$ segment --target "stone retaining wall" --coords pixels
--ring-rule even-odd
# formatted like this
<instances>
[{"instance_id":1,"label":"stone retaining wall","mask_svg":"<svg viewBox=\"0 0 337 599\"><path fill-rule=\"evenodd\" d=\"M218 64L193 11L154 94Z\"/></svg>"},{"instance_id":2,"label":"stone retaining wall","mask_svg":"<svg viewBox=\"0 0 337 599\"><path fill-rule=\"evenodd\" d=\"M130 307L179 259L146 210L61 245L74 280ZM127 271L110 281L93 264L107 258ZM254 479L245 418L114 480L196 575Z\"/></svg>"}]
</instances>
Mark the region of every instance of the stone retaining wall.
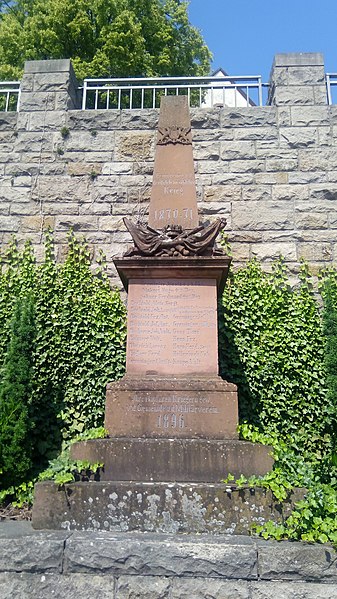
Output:
<instances>
[{"instance_id":1,"label":"stone retaining wall","mask_svg":"<svg viewBox=\"0 0 337 599\"><path fill-rule=\"evenodd\" d=\"M228 219L227 231L236 265L255 255L267 263L282 253L294 273L302 257L309 261L314 270L337 260L337 106L328 106L324 78L324 62L321 54L276 54L271 74L270 105L264 107L191 109L196 175L199 206L204 219L212 219L220 215ZM20 241L30 238L41 258L43 231L50 226L54 229L59 255L61 259L68 229L72 227L87 238L95 256L102 248L111 264L112 257L122 253L129 238L122 222L123 215L137 216L147 211L151 184L158 110L128 111L80 111L77 86L69 60L27 62L23 78L19 114L0 113L0 242L5 245L14 233Z\"/></svg>"},{"instance_id":2,"label":"stone retaining wall","mask_svg":"<svg viewBox=\"0 0 337 599\"><path fill-rule=\"evenodd\" d=\"M257 540L247 537L217 537L205 535L196 536L131 533L103 533L37 532L32 530L29 523L0 523L0 599L48 599L52 598L87 599L191 599L294 599L337 599L337 555L331 546Z\"/></svg>"}]
</instances>

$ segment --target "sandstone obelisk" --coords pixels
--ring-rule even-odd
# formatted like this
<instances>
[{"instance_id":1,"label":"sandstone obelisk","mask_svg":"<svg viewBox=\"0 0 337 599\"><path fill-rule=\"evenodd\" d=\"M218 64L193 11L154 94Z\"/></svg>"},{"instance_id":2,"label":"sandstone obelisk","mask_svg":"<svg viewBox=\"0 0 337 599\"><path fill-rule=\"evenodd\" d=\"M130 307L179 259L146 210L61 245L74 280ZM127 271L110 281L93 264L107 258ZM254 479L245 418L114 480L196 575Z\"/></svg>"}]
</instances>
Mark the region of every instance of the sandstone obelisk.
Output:
<instances>
[{"instance_id":1,"label":"sandstone obelisk","mask_svg":"<svg viewBox=\"0 0 337 599\"><path fill-rule=\"evenodd\" d=\"M199 224L192 146L191 128L187 96L171 96L162 100L158 128L158 135L155 158L153 181L149 211L149 225L158 230L168 225L180 225L185 229L192 229Z\"/></svg>"},{"instance_id":2,"label":"sandstone obelisk","mask_svg":"<svg viewBox=\"0 0 337 599\"><path fill-rule=\"evenodd\" d=\"M162 520L178 523L175 530L195 530L191 518L189 493L193 493L193 507L211 521L214 513L219 521L218 497L213 500L211 490L230 471L235 477L265 474L272 466L269 448L239 440L237 431L238 415L238 402L236 386L221 379L218 374L217 337L217 294L223 290L231 259L215 247L215 239L224 222L200 224L197 210L189 116L185 97L170 97L162 98L155 164L153 192L151 197L149 225L124 220L135 244L123 257L113 260L128 294L128 333L126 373L122 380L107 384L105 422L110 438L78 442L71 446L71 458L104 464L99 482L69 484L61 494L52 482L36 484L36 500L33 515L33 525L38 528L57 526L82 529L94 527L112 529L162 530ZM197 493L191 489L191 484L199 484ZM149 522L149 513L154 514L153 521ZM129 497L131 507L125 507Z\"/></svg>"}]
</instances>

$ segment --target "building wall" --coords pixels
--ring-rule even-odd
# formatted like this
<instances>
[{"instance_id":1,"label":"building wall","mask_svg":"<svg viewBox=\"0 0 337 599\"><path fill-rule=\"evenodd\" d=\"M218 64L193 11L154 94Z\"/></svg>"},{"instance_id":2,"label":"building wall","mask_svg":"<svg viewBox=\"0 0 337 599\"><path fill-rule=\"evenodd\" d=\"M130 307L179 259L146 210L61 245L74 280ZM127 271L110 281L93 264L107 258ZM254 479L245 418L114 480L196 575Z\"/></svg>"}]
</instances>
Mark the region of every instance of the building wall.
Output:
<instances>
[{"instance_id":1,"label":"building wall","mask_svg":"<svg viewBox=\"0 0 337 599\"><path fill-rule=\"evenodd\" d=\"M328 106L324 78L324 62L321 54L282 54L275 57L271 72L270 105L263 107L192 109L191 114L197 188L201 219L211 220L221 215L227 219L227 235L232 247L234 263L239 265L255 255L267 264L274 258L283 254L292 272L296 273L301 258L305 258L315 271L330 263L337 263L337 106ZM58 253L61 259L69 227L86 237L95 256L101 248L107 255L113 277L112 257L121 254L130 240L122 221L124 215L136 217L146 213L151 188L158 110L128 111L80 111L77 85L69 60L26 62L19 113L0 113L0 242L3 247L14 233L20 242L31 238L39 259L43 251L43 233L49 226L54 229Z\"/></svg>"}]
</instances>

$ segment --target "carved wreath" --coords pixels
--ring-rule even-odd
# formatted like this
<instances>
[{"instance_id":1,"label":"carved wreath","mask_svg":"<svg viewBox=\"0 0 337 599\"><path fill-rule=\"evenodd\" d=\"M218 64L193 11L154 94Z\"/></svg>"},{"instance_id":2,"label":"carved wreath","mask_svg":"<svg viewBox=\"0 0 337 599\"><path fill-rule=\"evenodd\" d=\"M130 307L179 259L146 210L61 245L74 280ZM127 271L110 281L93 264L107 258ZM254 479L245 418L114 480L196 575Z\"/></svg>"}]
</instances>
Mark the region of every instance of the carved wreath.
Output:
<instances>
[{"instance_id":1,"label":"carved wreath","mask_svg":"<svg viewBox=\"0 0 337 599\"><path fill-rule=\"evenodd\" d=\"M162 128L158 128L158 138L157 145L177 144L190 145L192 144L191 135L191 128L185 127L166 127Z\"/></svg>"}]
</instances>

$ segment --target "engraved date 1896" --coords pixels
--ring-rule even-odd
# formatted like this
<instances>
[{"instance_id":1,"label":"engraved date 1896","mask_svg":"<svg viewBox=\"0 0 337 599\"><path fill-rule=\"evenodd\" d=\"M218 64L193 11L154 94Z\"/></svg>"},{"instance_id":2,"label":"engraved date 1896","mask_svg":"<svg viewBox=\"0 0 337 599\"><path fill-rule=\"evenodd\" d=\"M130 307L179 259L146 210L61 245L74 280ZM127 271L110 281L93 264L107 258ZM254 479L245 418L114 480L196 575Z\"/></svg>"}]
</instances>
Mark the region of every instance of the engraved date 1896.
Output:
<instances>
[{"instance_id":1,"label":"engraved date 1896","mask_svg":"<svg viewBox=\"0 0 337 599\"><path fill-rule=\"evenodd\" d=\"M158 416L157 423L157 427L166 429L171 428L175 428L173 429L179 428L181 429L185 427L184 418L183 414L178 416L177 415L173 413L173 414L162 414Z\"/></svg>"}]
</instances>

